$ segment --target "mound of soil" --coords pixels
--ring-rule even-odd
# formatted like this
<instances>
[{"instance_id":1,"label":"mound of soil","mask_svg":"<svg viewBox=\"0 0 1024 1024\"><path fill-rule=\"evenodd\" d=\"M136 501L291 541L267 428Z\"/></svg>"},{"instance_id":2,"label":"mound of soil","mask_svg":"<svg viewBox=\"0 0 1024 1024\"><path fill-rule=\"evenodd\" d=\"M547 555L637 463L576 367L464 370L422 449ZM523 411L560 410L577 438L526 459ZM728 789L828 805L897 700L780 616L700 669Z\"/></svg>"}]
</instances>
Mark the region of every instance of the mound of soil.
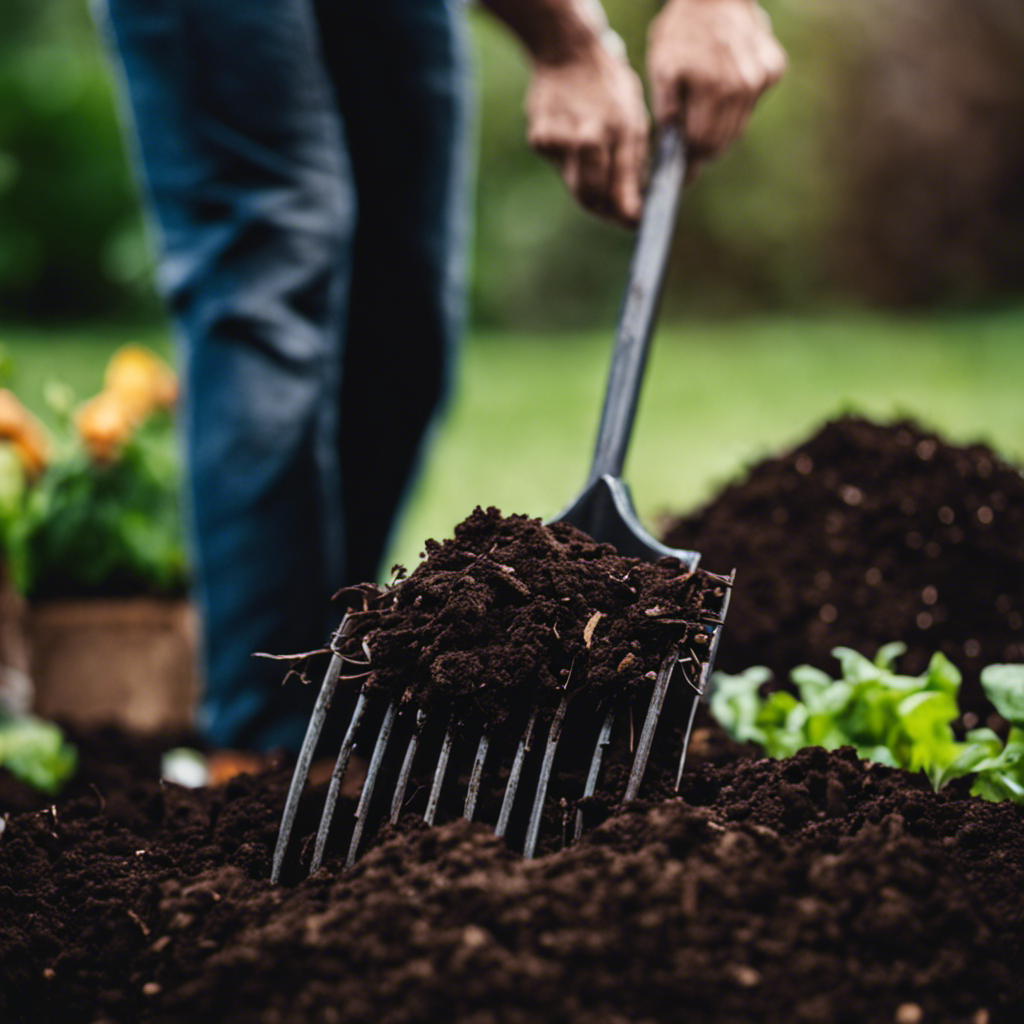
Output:
<instances>
[{"instance_id":1,"label":"mound of soil","mask_svg":"<svg viewBox=\"0 0 1024 1024\"><path fill-rule=\"evenodd\" d=\"M447 704L499 729L512 720L513 697L550 706L563 691L622 706L597 792L580 806L590 827L576 845L560 848L577 806L579 776L556 770L546 807L543 856L525 862L486 826L456 820L428 829L419 815L426 798L420 782L401 821L376 833L353 869L344 869L344 844L329 845L323 871L303 877L326 786L311 786L300 803L286 886L268 884L271 857L290 773L287 766L196 791L159 783L153 745L108 733L111 756L86 738L82 774L61 798L40 808L0 777L0 811L11 811L0 834L0 1019L6 1024L214 1021L268 1024L319 1022L685 1022L700 1024L1016 1024L1024 1013L1024 807L971 798L967 779L935 795L924 777L859 761L853 751L810 749L776 762L737 748L700 710L679 795L673 784L686 717L670 694L638 803L619 806L645 685L671 645L699 646L724 595L722 577L681 574L679 565L636 566L576 534L478 510L452 542L431 546L427 566L393 588L358 587L347 593L355 626L343 648L356 683L420 706ZM917 671L937 647L968 669L967 699L978 666L1021 657L1022 479L985 449L956 449L906 423L884 428L850 418L831 425L795 452L764 464L670 537L703 552L707 564L741 573L721 652L726 669L766 662L780 672L805 661L827 668L832 645L908 641L907 669ZM490 822L508 770L505 749L480 796L480 818ZM458 816L468 759L454 755L445 815ZM375 711L358 743L366 754L383 711ZM336 819L352 821L354 792L343 792Z\"/></svg>"},{"instance_id":2,"label":"mound of soil","mask_svg":"<svg viewBox=\"0 0 1024 1024\"><path fill-rule=\"evenodd\" d=\"M186 790L138 776L122 782L132 793L132 813L101 789L63 801L56 809L13 816L0 839L0 1018L7 1022L180 1021L187 1018L232 1022L423 1022L654 1021L854 1024L891 1020L986 1024L1019 1020L1023 1011L1024 813L1015 805L982 803L959 786L935 796L922 777L860 762L853 752L811 749L783 761L745 758L689 771L679 798L632 805L565 850L528 862L514 855L486 827L457 821L434 829L413 825L382 840L346 873L337 862L295 887L271 887L266 878L288 771L241 777L221 789Z\"/></svg>"},{"instance_id":3,"label":"mound of soil","mask_svg":"<svg viewBox=\"0 0 1024 1024\"><path fill-rule=\"evenodd\" d=\"M836 671L832 648L849 645L870 656L883 643L901 639L909 647L900 668L915 675L925 670L931 654L940 649L964 672L961 706L983 716L989 711L977 675L987 663L1024 661L1024 477L985 446L956 447L906 421L884 427L854 416L829 423L789 453L761 462L704 508L670 525L665 543L701 551L703 564L738 571L716 667L733 673L755 664L767 665L783 680L794 666L805 663Z\"/></svg>"},{"instance_id":4,"label":"mound of soil","mask_svg":"<svg viewBox=\"0 0 1024 1024\"><path fill-rule=\"evenodd\" d=\"M365 676L368 688L387 689L405 705L424 708L450 704L460 719L473 718L495 731L507 722L519 731L532 708L553 710L565 695L606 700L649 688L666 654L675 649L686 650L699 668L707 658L712 627L719 621L728 581L705 571L688 572L677 559L665 558L655 564L619 555L611 545L599 544L570 524L545 525L538 519L477 508L445 542L427 541L425 559L407 579L390 588L363 586L342 593L352 607L351 632L336 643L352 673Z\"/></svg>"}]
</instances>

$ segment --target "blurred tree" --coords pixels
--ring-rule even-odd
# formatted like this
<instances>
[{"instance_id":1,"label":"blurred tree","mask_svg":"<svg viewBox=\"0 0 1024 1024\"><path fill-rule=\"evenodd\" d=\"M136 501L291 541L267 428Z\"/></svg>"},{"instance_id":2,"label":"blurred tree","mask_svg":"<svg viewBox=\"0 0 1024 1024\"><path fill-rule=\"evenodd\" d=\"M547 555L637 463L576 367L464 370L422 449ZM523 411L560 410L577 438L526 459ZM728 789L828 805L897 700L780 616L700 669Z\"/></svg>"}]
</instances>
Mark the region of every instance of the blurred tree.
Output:
<instances>
[{"instance_id":1,"label":"blurred tree","mask_svg":"<svg viewBox=\"0 0 1024 1024\"><path fill-rule=\"evenodd\" d=\"M899 4L865 0L840 14L840 32L851 44L839 78L837 122L844 129L831 141L835 167L842 169L842 216L833 257L835 272L868 298L890 303L915 304L982 299L1024 292L1024 31L1024 4L1019 0L906 0Z\"/></svg>"},{"instance_id":2,"label":"blurred tree","mask_svg":"<svg viewBox=\"0 0 1024 1024\"><path fill-rule=\"evenodd\" d=\"M823 5L815 0L765 0L791 58L791 73L757 109L746 138L688 192L684 204L670 281L669 309L717 313L756 308L797 308L837 299L913 303L979 299L1024 291L1024 131L1024 7L1019 0L914 0ZM0 4L0 307L6 315L85 317L152 309L151 262L117 124L107 65L82 0L3 0ZM522 109L527 73L514 41L487 17L474 12L481 114L474 319L489 326L610 326L617 309L632 239L574 207L553 170L527 149ZM643 66L646 30L660 0L604 0L610 19L624 37L635 66Z\"/></svg>"},{"instance_id":3,"label":"blurred tree","mask_svg":"<svg viewBox=\"0 0 1024 1024\"><path fill-rule=\"evenodd\" d=\"M7 315L83 318L152 305L149 281L150 262L131 179L126 167L106 69L83 0L4 0L0 7L0 306Z\"/></svg>"}]
</instances>

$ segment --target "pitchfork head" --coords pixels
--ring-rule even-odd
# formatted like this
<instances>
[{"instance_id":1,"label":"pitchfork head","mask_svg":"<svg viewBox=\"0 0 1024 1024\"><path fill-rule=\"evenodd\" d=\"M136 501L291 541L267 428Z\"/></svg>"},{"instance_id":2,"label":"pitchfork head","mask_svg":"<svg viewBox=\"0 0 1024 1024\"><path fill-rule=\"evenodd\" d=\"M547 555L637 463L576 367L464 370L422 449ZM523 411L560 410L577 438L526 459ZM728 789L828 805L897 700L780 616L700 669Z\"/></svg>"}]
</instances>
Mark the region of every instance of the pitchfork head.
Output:
<instances>
[{"instance_id":1,"label":"pitchfork head","mask_svg":"<svg viewBox=\"0 0 1024 1024\"><path fill-rule=\"evenodd\" d=\"M328 787L309 867L310 874L321 868L329 840L347 847L346 865L354 863L369 826L387 817L393 824L414 800L409 794L411 779L423 780L416 788L427 792L423 818L428 825L435 825L442 807L461 808L461 816L471 821L478 812L484 776L496 749L501 755L490 769L503 784L500 802L490 801L496 835L504 836L529 858L535 855L542 827L546 799L560 741L569 730L577 743L594 744L585 773L569 765L562 774L583 780L575 792L581 802L596 794L603 756L618 722L630 728L632 762L621 800L635 801L646 769L660 715L671 687L677 682L683 740L676 781L679 785L696 704L707 686L733 579L722 577L725 593L719 617L703 626L707 654L699 660L675 651L666 657L652 685L638 740L632 742L633 705L581 710L576 717L571 696L564 696L546 724L534 709L517 739L503 739L483 730L468 737L445 709L434 712L400 707L398 699L363 686L355 700ZM322 729L336 697L346 661L339 646L352 624L347 615L332 640L330 659L289 788L272 865L272 882L280 881L299 806ZM354 814L335 824L342 784L356 746L371 752ZM446 779L457 747L470 767L464 789L453 795L453 786L463 786L459 779ZM584 826L582 807L563 830L563 842L579 838ZM529 803L521 799L522 790L533 791ZM507 771L505 755L512 755Z\"/></svg>"}]
</instances>

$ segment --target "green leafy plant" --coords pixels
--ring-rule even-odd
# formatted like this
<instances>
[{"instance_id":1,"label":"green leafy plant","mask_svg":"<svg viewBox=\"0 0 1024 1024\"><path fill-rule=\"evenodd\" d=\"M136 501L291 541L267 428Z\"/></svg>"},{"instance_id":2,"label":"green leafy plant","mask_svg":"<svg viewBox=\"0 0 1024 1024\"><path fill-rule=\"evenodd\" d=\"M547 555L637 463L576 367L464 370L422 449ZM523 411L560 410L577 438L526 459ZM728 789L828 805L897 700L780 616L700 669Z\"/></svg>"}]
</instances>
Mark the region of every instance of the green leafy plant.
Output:
<instances>
[{"instance_id":1,"label":"green leafy plant","mask_svg":"<svg viewBox=\"0 0 1024 1024\"><path fill-rule=\"evenodd\" d=\"M956 777L974 773L977 777L972 792L992 800L1010 799L1024 803L1024 665L992 665L982 672L982 684L990 700L1012 727L1006 744L991 729L976 729L958 742L951 724L960 714L957 702L961 673L942 653L935 653L925 673L916 677L897 674L894 663L906 648L901 642L883 646L873 661L846 647L832 651L841 664L841 676L837 679L811 666L797 667L790 675L797 692L777 691L762 697L760 689L772 676L768 669L758 666L734 676L715 672L711 713L736 740L758 744L772 757L788 756L805 746L837 747L851 744L863 758L891 766L926 772L937 790Z\"/></svg>"},{"instance_id":2,"label":"green leafy plant","mask_svg":"<svg viewBox=\"0 0 1024 1024\"><path fill-rule=\"evenodd\" d=\"M67 742L61 730L56 725L30 715L0 716L0 766L22 781L48 794L56 794L77 769L77 752L74 746Z\"/></svg>"},{"instance_id":3,"label":"green leafy plant","mask_svg":"<svg viewBox=\"0 0 1024 1024\"><path fill-rule=\"evenodd\" d=\"M172 413L178 389L173 370L156 355L138 344L119 348L106 367L103 391L80 406L69 387L56 380L48 382L44 395L58 429L50 436L10 391L0 390L0 550L14 586L30 599L139 596L178 597L187 589L186 557L180 503L181 474Z\"/></svg>"},{"instance_id":4,"label":"green leafy plant","mask_svg":"<svg viewBox=\"0 0 1024 1024\"><path fill-rule=\"evenodd\" d=\"M986 693L998 711L1012 726L1005 744L993 730L984 728L969 731L962 749L939 776L937 788L958 777L974 773L976 777L972 792L994 801L1008 799L1024 804L1024 665L992 665L983 670L981 680Z\"/></svg>"},{"instance_id":5,"label":"green leafy plant","mask_svg":"<svg viewBox=\"0 0 1024 1024\"><path fill-rule=\"evenodd\" d=\"M186 560L178 492L180 476L170 416L154 414L124 444L116 459L99 464L79 447L54 460L37 481L25 491L16 515L6 515L8 557L15 586L30 598L83 597L98 595L130 596L140 594L175 596L185 592L187 580Z\"/></svg>"}]
</instances>

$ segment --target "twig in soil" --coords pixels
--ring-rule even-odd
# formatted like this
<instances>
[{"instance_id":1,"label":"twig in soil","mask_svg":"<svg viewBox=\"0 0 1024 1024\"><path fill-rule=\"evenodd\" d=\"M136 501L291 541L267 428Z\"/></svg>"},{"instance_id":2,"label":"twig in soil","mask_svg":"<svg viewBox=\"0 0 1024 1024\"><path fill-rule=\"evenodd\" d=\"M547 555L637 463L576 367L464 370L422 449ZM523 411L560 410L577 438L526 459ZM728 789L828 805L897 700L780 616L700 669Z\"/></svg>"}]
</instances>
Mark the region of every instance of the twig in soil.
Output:
<instances>
[{"instance_id":1,"label":"twig in soil","mask_svg":"<svg viewBox=\"0 0 1024 1024\"><path fill-rule=\"evenodd\" d=\"M321 648L305 652L289 654L274 654L266 652L254 652L253 656L263 658L279 661L287 661L298 662L316 656L323 654L331 653L330 648Z\"/></svg>"},{"instance_id":2,"label":"twig in soil","mask_svg":"<svg viewBox=\"0 0 1024 1024\"><path fill-rule=\"evenodd\" d=\"M92 782L89 782L89 787L96 797L99 805L99 810L101 814L105 811L106 803L105 799L103 795L96 784Z\"/></svg>"},{"instance_id":3,"label":"twig in soil","mask_svg":"<svg viewBox=\"0 0 1024 1024\"><path fill-rule=\"evenodd\" d=\"M134 910L129 908L127 911L128 916L139 926L144 936L148 937L151 933L150 929Z\"/></svg>"},{"instance_id":4,"label":"twig in soil","mask_svg":"<svg viewBox=\"0 0 1024 1024\"><path fill-rule=\"evenodd\" d=\"M563 689L568 689L569 684L572 678L575 667L576 661L575 655L572 661L564 683L563 685Z\"/></svg>"},{"instance_id":5,"label":"twig in soil","mask_svg":"<svg viewBox=\"0 0 1024 1024\"><path fill-rule=\"evenodd\" d=\"M312 657L332 652L330 648L323 648L315 650L293 654L273 654L266 652L254 652L254 657L259 657L277 661L289 661L293 663L282 681L282 687L294 676L298 678L303 685L308 685L312 682L305 673L303 666Z\"/></svg>"},{"instance_id":6,"label":"twig in soil","mask_svg":"<svg viewBox=\"0 0 1024 1024\"><path fill-rule=\"evenodd\" d=\"M727 576L716 574L707 570L703 570L706 576L730 588L734 585L734 574Z\"/></svg>"},{"instance_id":7,"label":"twig in soil","mask_svg":"<svg viewBox=\"0 0 1024 1024\"><path fill-rule=\"evenodd\" d=\"M680 658L677 663L681 674L684 680L699 696L702 692L698 683L695 683L687 672L684 667L684 663L691 663L700 664L689 658Z\"/></svg>"}]
</instances>

